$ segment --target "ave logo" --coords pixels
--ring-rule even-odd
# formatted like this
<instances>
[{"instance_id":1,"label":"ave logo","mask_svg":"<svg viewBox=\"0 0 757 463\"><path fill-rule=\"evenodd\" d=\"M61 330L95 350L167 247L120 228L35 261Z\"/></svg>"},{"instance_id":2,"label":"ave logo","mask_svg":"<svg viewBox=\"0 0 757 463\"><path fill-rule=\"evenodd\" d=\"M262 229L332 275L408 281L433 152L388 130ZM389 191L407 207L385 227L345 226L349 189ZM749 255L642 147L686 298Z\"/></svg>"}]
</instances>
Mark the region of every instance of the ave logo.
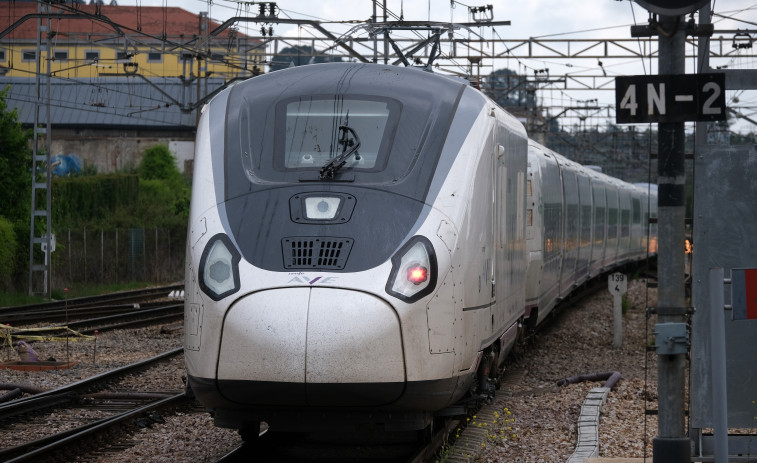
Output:
<instances>
[{"instance_id":1,"label":"ave logo","mask_svg":"<svg viewBox=\"0 0 757 463\"><path fill-rule=\"evenodd\" d=\"M332 284L338 280L338 277L333 277L311 276L300 273L298 274L294 274L287 284L300 284L307 285L311 286L317 284L321 285L328 284Z\"/></svg>"}]
</instances>

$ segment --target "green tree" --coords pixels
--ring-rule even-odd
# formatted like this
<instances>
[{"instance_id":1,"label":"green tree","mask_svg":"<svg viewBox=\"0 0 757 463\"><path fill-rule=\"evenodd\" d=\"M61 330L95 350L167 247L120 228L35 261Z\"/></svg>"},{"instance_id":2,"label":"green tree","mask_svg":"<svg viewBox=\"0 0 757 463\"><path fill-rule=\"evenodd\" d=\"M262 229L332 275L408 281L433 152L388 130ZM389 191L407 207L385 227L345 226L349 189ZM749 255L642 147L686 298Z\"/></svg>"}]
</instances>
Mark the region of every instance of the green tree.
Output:
<instances>
[{"instance_id":1,"label":"green tree","mask_svg":"<svg viewBox=\"0 0 757 463\"><path fill-rule=\"evenodd\" d=\"M491 98L504 108L511 107L523 107L533 103L533 97L529 95L528 86L528 79L524 76L518 75L516 72L509 69L500 69L494 71L490 74L482 78L482 90Z\"/></svg>"},{"instance_id":2,"label":"green tree","mask_svg":"<svg viewBox=\"0 0 757 463\"><path fill-rule=\"evenodd\" d=\"M0 214L13 223L25 220L29 221L31 196L31 151L28 141L31 133L22 129L19 122L16 109L8 110L5 99L8 92L8 87L4 90L0 90L0 174Z\"/></svg>"},{"instance_id":3,"label":"green tree","mask_svg":"<svg viewBox=\"0 0 757 463\"><path fill-rule=\"evenodd\" d=\"M28 261L24 243L28 243L31 195L31 150L29 144L30 133L21 128L16 109L8 110L6 99L8 87L0 91L0 262L0 288L11 289L14 283L20 282Z\"/></svg>"},{"instance_id":4,"label":"green tree","mask_svg":"<svg viewBox=\"0 0 757 463\"><path fill-rule=\"evenodd\" d=\"M333 57L319 54L316 50L309 46L297 46L293 47L287 47L280 50L280 52L274 55L269 65L269 70L272 71L280 70L292 66L297 66L329 62L343 62L340 57Z\"/></svg>"},{"instance_id":5,"label":"green tree","mask_svg":"<svg viewBox=\"0 0 757 463\"><path fill-rule=\"evenodd\" d=\"M174 160L166 145L157 145L147 149L138 169L140 179L139 208L139 216L143 222L141 226L154 226L161 223L167 225L176 223L185 224L188 216L190 197L190 187L187 180L174 164Z\"/></svg>"},{"instance_id":6,"label":"green tree","mask_svg":"<svg viewBox=\"0 0 757 463\"><path fill-rule=\"evenodd\" d=\"M16 261L17 243L16 238L12 224L4 217L0 216L0 290L4 290L12 287L13 276L13 272L15 268Z\"/></svg>"},{"instance_id":7,"label":"green tree","mask_svg":"<svg viewBox=\"0 0 757 463\"><path fill-rule=\"evenodd\" d=\"M173 157L170 153L168 146L164 145L156 145L145 150L145 153L138 168L138 172L140 179L148 180L157 179L174 181L181 178L181 174L175 165Z\"/></svg>"}]
</instances>

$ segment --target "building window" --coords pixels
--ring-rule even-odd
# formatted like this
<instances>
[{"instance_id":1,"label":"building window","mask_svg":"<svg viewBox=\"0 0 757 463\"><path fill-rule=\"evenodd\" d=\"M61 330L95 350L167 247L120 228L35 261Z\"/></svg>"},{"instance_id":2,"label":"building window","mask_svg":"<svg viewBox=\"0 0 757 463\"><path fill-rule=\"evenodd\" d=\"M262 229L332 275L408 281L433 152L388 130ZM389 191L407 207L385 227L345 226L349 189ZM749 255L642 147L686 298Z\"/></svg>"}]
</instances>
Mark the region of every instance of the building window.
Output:
<instances>
[{"instance_id":1,"label":"building window","mask_svg":"<svg viewBox=\"0 0 757 463\"><path fill-rule=\"evenodd\" d=\"M157 52L152 52L148 53L147 61L150 62L161 62L162 60L162 54Z\"/></svg>"},{"instance_id":2,"label":"building window","mask_svg":"<svg viewBox=\"0 0 757 463\"><path fill-rule=\"evenodd\" d=\"M181 55L181 60L186 61L192 61L193 59L193 54L189 52L182 52Z\"/></svg>"},{"instance_id":3,"label":"building window","mask_svg":"<svg viewBox=\"0 0 757 463\"><path fill-rule=\"evenodd\" d=\"M122 51L118 51L117 53L116 51L116 59L119 60L124 60L129 59L129 54L126 52Z\"/></svg>"},{"instance_id":4,"label":"building window","mask_svg":"<svg viewBox=\"0 0 757 463\"><path fill-rule=\"evenodd\" d=\"M0 62L5 61L6 59L5 51L4 50L0 50Z\"/></svg>"},{"instance_id":5,"label":"building window","mask_svg":"<svg viewBox=\"0 0 757 463\"><path fill-rule=\"evenodd\" d=\"M28 62L29 61L36 61L36 51L32 50L23 50L22 53L22 61Z\"/></svg>"},{"instance_id":6,"label":"building window","mask_svg":"<svg viewBox=\"0 0 757 463\"><path fill-rule=\"evenodd\" d=\"M215 53L211 53L211 60L218 61L223 61L225 57L225 55L221 53L217 53L217 52Z\"/></svg>"},{"instance_id":7,"label":"building window","mask_svg":"<svg viewBox=\"0 0 757 463\"><path fill-rule=\"evenodd\" d=\"M100 53L99 51L95 50L93 51L86 51L85 54L85 60L90 61L99 61Z\"/></svg>"},{"instance_id":8,"label":"building window","mask_svg":"<svg viewBox=\"0 0 757 463\"><path fill-rule=\"evenodd\" d=\"M53 59L57 61L61 61L68 60L68 51L66 50L55 50L53 53Z\"/></svg>"}]
</instances>

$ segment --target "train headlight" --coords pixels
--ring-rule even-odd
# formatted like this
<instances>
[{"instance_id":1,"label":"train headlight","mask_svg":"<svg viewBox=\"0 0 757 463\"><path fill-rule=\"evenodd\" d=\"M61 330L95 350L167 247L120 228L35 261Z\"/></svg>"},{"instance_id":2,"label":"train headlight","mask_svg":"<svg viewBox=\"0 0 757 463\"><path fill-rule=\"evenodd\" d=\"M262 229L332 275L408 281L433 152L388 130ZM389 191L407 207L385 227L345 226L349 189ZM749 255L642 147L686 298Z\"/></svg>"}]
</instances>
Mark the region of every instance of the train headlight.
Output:
<instances>
[{"instance_id":1,"label":"train headlight","mask_svg":"<svg viewBox=\"0 0 757 463\"><path fill-rule=\"evenodd\" d=\"M307 218L313 220L333 220L339 211L341 200L339 197L313 196L311 197L306 197L304 201L305 205L305 213Z\"/></svg>"},{"instance_id":2,"label":"train headlight","mask_svg":"<svg viewBox=\"0 0 757 463\"><path fill-rule=\"evenodd\" d=\"M392 257L392 270L386 285L386 292L406 302L413 302L427 295L433 291L436 283L437 265L433 246L427 238L420 236L415 236Z\"/></svg>"},{"instance_id":3,"label":"train headlight","mask_svg":"<svg viewBox=\"0 0 757 463\"><path fill-rule=\"evenodd\" d=\"M240 282L238 266L241 256L226 235L220 233L211 238L204 250L200 263L200 288L213 299L217 301L239 290Z\"/></svg>"}]
</instances>

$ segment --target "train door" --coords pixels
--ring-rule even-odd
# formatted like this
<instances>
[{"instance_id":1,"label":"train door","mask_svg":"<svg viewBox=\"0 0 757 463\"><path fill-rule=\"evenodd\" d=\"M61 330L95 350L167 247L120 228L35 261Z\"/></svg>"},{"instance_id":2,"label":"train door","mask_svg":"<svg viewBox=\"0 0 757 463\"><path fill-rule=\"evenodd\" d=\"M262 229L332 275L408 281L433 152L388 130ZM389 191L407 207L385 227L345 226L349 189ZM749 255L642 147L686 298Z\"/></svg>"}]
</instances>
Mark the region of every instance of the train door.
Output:
<instances>
[{"instance_id":1,"label":"train door","mask_svg":"<svg viewBox=\"0 0 757 463\"><path fill-rule=\"evenodd\" d=\"M525 235L526 231L525 216L526 199L527 139L521 132L508 125L508 119L497 118L493 130L494 148L493 153L493 203L495 214L492 233L494 254L492 265L491 321L492 325L491 340L503 335L499 360L503 360L516 339L518 322L524 315L526 293L525 289L526 251Z\"/></svg>"},{"instance_id":2,"label":"train door","mask_svg":"<svg viewBox=\"0 0 757 463\"><path fill-rule=\"evenodd\" d=\"M559 286L561 273L562 259L563 225L563 214L564 206L562 192L562 181L559 164L555 156L546 152L542 152L541 161L543 207L544 211L543 216L543 267L540 286L539 319L543 318L553 307L559 295Z\"/></svg>"},{"instance_id":3,"label":"train door","mask_svg":"<svg viewBox=\"0 0 757 463\"><path fill-rule=\"evenodd\" d=\"M579 186L579 206L580 210L579 241L579 247L577 269L577 283L580 284L586 280L589 270L589 266L591 258L592 232L592 202L591 181L585 171L581 171L583 175L580 175L578 180Z\"/></svg>"},{"instance_id":4,"label":"train door","mask_svg":"<svg viewBox=\"0 0 757 463\"><path fill-rule=\"evenodd\" d=\"M606 226L606 186L602 179L597 175L592 177L592 196L594 209L593 230L593 241L591 255L591 263L590 268L591 276L596 276L601 270L604 260L607 227Z\"/></svg>"},{"instance_id":5,"label":"train door","mask_svg":"<svg viewBox=\"0 0 757 463\"><path fill-rule=\"evenodd\" d=\"M481 347L481 342L490 337L494 323L493 292L499 292L494 277L495 271L495 224L499 214L497 209L495 165L497 145L495 138L495 117L489 117L489 126L484 138L475 146L470 146L470 159L473 164L473 178L474 186L465 220L461 232L467 234L466 248L458 250L462 260L462 323L456 324L456 364L459 371L465 371L471 367Z\"/></svg>"},{"instance_id":6,"label":"train door","mask_svg":"<svg viewBox=\"0 0 757 463\"><path fill-rule=\"evenodd\" d=\"M526 209L526 180L527 158L526 148L527 140L498 119L496 131L495 157L496 173L495 180L497 217L495 223L495 240L496 258L494 264L493 313L495 331L507 328L518 321L523 315L526 294L524 284L526 265L525 221Z\"/></svg>"},{"instance_id":7,"label":"train door","mask_svg":"<svg viewBox=\"0 0 757 463\"><path fill-rule=\"evenodd\" d=\"M491 319L493 332L503 325L505 316L504 299L508 293L508 281L509 265L505 257L505 245L507 238L507 210L506 206L508 202L507 185L508 168L507 164L508 154L506 148L507 143L504 139L507 131L501 127L499 121L495 118L492 134L493 138L492 167L494 188L493 189L493 205L495 213L492 234L493 258L491 272L491 294L492 310Z\"/></svg>"},{"instance_id":8,"label":"train door","mask_svg":"<svg viewBox=\"0 0 757 463\"><path fill-rule=\"evenodd\" d=\"M563 259L561 270L560 297L563 297L570 292L575 283L576 266L578 258L579 214L579 199L578 180L575 167L566 161L561 166L561 171L563 183L563 196L564 200L563 213L563 237L562 241Z\"/></svg>"},{"instance_id":9,"label":"train door","mask_svg":"<svg viewBox=\"0 0 757 463\"><path fill-rule=\"evenodd\" d=\"M607 231L604 266L606 268L611 267L616 261L618 254L620 219L620 209L618 188L614 181L608 181L607 186Z\"/></svg>"}]
</instances>

